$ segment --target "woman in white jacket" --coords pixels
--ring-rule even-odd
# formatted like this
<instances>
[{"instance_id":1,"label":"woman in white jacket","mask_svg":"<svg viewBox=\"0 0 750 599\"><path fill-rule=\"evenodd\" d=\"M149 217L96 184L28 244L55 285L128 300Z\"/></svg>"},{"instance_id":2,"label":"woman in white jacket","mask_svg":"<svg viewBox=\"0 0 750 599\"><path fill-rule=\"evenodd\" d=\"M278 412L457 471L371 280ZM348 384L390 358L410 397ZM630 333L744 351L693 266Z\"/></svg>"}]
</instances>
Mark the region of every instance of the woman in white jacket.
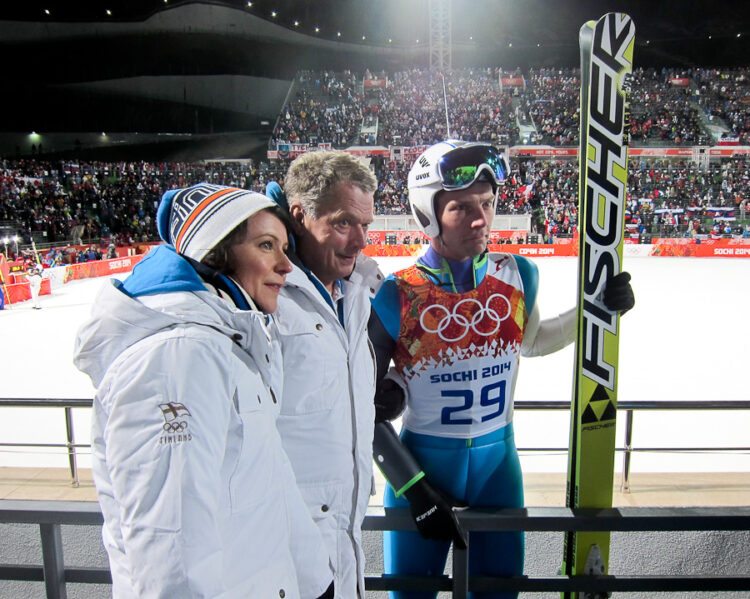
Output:
<instances>
[{"instance_id":1,"label":"woman in white jacket","mask_svg":"<svg viewBox=\"0 0 750 599\"><path fill-rule=\"evenodd\" d=\"M159 234L170 244L151 251L124 283L113 281L97 297L91 319L78 334L75 363L96 385L92 438L93 473L104 518L103 539L110 559L114 597L316 598L334 596L328 553L299 493L275 425L282 388L280 355L269 333L269 314L276 309L278 293L291 267L284 253L288 233L271 200L252 192L202 183L190 188L166 192L159 210ZM298 548L313 545L319 550L302 558Z\"/></svg>"}]
</instances>

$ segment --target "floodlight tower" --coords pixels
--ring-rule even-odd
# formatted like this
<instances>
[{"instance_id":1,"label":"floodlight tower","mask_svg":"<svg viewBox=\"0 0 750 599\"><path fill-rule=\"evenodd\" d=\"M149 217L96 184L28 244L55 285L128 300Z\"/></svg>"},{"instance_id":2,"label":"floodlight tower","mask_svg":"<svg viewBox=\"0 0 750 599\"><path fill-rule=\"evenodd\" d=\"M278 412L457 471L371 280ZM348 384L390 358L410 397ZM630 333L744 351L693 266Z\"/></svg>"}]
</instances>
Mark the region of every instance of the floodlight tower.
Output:
<instances>
[{"instance_id":1,"label":"floodlight tower","mask_svg":"<svg viewBox=\"0 0 750 599\"><path fill-rule=\"evenodd\" d=\"M429 39L430 61L430 69L442 72L451 70L452 66L452 47L451 24L451 0L429 0Z\"/></svg>"}]
</instances>

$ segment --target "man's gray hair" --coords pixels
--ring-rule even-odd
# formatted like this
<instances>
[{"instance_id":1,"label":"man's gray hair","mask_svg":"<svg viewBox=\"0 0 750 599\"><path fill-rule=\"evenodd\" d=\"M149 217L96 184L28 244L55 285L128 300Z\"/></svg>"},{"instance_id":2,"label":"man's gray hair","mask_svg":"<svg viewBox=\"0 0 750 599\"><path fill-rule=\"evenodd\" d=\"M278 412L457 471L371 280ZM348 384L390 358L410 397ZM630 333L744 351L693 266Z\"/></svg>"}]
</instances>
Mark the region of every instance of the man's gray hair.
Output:
<instances>
[{"instance_id":1,"label":"man's gray hair","mask_svg":"<svg viewBox=\"0 0 750 599\"><path fill-rule=\"evenodd\" d=\"M314 218L318 218L325 210L325 204L333 187L343 183L349 183L368 193L374 193L377 188L377 180L364 161L344 152L328 151L317 151L303 154L292 162L285 178L284 189L289 205L299 202L304 212Z\"/></svg>"}]
</instances>

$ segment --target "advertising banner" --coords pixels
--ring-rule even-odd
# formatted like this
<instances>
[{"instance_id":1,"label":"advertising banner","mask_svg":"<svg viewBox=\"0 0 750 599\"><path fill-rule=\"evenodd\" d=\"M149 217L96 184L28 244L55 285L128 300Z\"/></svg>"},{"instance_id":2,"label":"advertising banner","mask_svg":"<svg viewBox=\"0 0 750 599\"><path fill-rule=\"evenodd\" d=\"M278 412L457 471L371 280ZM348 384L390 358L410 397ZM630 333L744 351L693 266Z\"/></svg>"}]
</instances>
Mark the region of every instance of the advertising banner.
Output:
<instances>
[{"instance_id":1,"label":"advertising banner","mask_svg":"<svg viewBox=\"0 0 750 599\"><path fill-rule=\"evenodd\" d=\"M372 79L364 79L364 86L365 90L373 88L383 88L383 89L387 87L387 78L374 78Z\"/></svg>"}]
</instances>

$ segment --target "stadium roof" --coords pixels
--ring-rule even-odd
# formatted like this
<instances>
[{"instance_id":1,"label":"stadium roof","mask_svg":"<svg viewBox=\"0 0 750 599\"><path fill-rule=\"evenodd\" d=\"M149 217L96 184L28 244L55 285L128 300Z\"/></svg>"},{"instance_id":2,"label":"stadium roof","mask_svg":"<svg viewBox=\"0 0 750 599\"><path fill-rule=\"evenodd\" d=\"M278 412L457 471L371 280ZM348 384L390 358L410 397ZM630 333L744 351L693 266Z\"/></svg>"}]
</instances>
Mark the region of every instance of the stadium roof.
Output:
<instances>
[{"instance_id":1,"label":"stadium roof","mask_svg":"<svg viewBox=\"0 0 750 599\"><path fill-rule=\"evenodd\" d=\"M577 62L577 31L582 23L611 10L625 11L633 17L637 29L638 49L636 64L655 66L745 65L748 61L750 30L747 2L734 0L633 0L616 2L607 0L452 0L452 37L459 63L499 63L511 66L574 66ZM248 16L273 24L274 29L262 35L274 37L273 30L283 29L313 38L370 47L402 48L428 44L428 0L215 0L200 2L193 0L81 0L64 2L52 0L18 0L0 5L0 21L23 21L29 23L100 23L129 24L146 23L156 15L194 4L232 8L239 23ZM282 63L283 54L276 63L284 72L295 65ZM9 23L0 24L0 30L7 30ZM320 68L328 57L323 53Z\"/></svg>"},{"instance_id":2,"label":"stadium roof","mask_svg":"<svg viewBox=\"0 0 750 599\"><path fill-rule=\"evenodd\" d=\"M0 50L4 55L5 110L0 113L0 132L111 131L205 135L253 130L266 139L297 70L395 71L429 67L429 0L11 0L0 3ZM632 16L636 26L635 67L748 66L750 31L747 0L451 0L452 67L474 67L578 67L578 30L583 23L608 11L624 11Z\"/></svg>"}]
</instances>

